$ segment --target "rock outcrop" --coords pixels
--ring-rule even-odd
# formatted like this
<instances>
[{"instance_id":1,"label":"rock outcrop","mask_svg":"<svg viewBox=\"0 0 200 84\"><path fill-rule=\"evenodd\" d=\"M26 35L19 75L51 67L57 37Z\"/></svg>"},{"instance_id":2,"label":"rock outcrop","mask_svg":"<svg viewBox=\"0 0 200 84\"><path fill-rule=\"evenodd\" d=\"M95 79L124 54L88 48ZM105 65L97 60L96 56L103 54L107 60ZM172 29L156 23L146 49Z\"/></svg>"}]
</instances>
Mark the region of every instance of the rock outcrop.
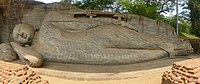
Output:
<instances>
[{"instance_id":1,"label":"rock outcrop","mask_svg":"<svg viewBox=\"0 0 200 84\"><path fill-rule=\"evenodd\" d=\"M68 17L68 18L81 19L86 19L90 18L92 22L93 21L99 21L98 23L94 23L94 25L90 27L93 27L98 26L99 23L105 22L107 24L104 24L104 25L112 23L112 24L125 26L131 29L133 29L141 33L145 33L151 35L162 37L162 38L167 39L177 46L175 46L176 51L183 51L178 55L187 55L191 53L192 49L191 45L190 45L189 41L178 38L176 34L175 33L175 28L174 28L168 24L161 22L163 21L153 20L143 16L138 15L126 14L113 13L109 12L104 12L93 10L94 11L85 10L81 10L69 5L70 4L56 3L53 4L39 5L37 6L31 11L23 16L22 22L25 23L27 23L33 25L35 30L39 31L42 25L42 22L46 22L44 21L46 14L48 14L50 12L54 12L62 14ZM67 25L74 26L72 30L77 30L78 27L79 29L83 26L76 24L71 24L69 21ZM53 19L55 18L50 18L47 20ZM89 25L82 25L87 27ZM50 16L52 15L48 15L46 16ZM92 24L91 22L90 26Z\"/></svg>"},{"instance_id":2,"label":"rock outcrop","mask_svg":"<svg viewBox=\"0 0 200 84\"><path fill-rule=\"evenodd\" d=\"M43 3L32 0L0 0L0 41L1 43L5 42L9 42L12 41L12 31L16 24L22 23L22 19L24 14L25 14L29 11L33 9L34 6L39 4L43 4Z\"/></svg>"},{"instance_id":3,"label":"rock outcrop","mask_svg":"<svg viewBox=\"0 0 200 84\"><path fill-rule=\"evenodd\" d=\"M30 45L32 49L40 54L47 60L60 62L73 63L100 64L122 64L133 63L156 59L167 56L173 57L175 55L186 55L190 54L192 50L191 46L189 42L178 38L173 27L160 21L154 20L138 15L123 14L107 12L86 10L82 10L75 7L69 4L63 3L56 3L46 4L34 1L34 0L4 0L0 3L4 4L0 8L1 14L0 19L1 33L0 31L1 42L8 42L13 41L12 34L13 29L15 25L20 23L33 25L35 31L35 35L33 41ZM18 33L23 32L17 35L29 40L27 32L19 30ZM153 55L152 52L156 52Z\"/></svg>"},{"instance_id":4,"label":"rock outcrop","mask_svg":"<svg viewBox=\"0 0 200 84\"><path fill-rule=\"evenodd\" d=\"M13 49L9 43L4 43L0 44L0 60L8 61L12 61L17 60L17 55L15 51Z\"/></svg>"},{"instance_id":5,"label":"rock outcrop","mask_svg":"<svg viewBox=\"0 0 200 84\"><path fill-rule=\"evenodd\" d=\"M133 26L138 32L141 32L156 35L168 39L174 43L174 44L179 45L176 49L178 50L182 50L191 47L188 41L180 42L182 40L177 40L178 38L173 27L160 21L150 19L139 15L135 15L125 14L126 15L115 13L108 13L110 12L105 13L98 11L92 11L82 10L75 7L69 4L63 3L56 3L46 4L32 0L1 0L0 3L0 29L1 27L0 36L0 41L3 42L8 42L13 41L12 36L12 31L14 27L16 24L25 23L30 24L34 26L35 30L39 31L39 30L44 19L46 15L47 14L51 11L52 11L68 15L74 18L88 18L94 17L94 19L103 18L105 18L100 20L106 21L110 21L109 18L113 18L124 21L125 22L129 24L129 26Z\"/></svg>"},{"instance_id":6,"label":"rock outcrop","mask_svg":"<svg viewBox=\"0 0 200 84\"><path fill-rule=\"evenodd\" d=\"M190 53L191 49L190 45L185 44L176 40L171 40L155 34L152 34L139 31L135 26L129 23L124 20L125 18L120 16L121 14L107 12L93 11L83 11L67 13L62 14L54 11L47 14L42 24L40 29L34 29L39 31L33 39L34 43L31 46L33 51L35 51L42 55L45 61L51 61L67 63L72 63L95 64L126 64L142 62L156 59L169 56L171 59L176 55L180 55L178 50L180 46L178 43L184 45L183 49L179 49L186 53L183 54L186 55ZM30 38L27 36L32 36L31 32L25 30L29 28L24 26L16 26L14 30L19 30L13 33L14 39L19 39L15 41L23 44L27 42L29 43ZM27 49L22 47L18 53L17 47L15 51L19 54ZM27 40L20 41L25 38ZM114 18L115 15L118 18ZM174 32L173 30L169 32ZM17 46L13 46L14 48ZM175 41L176 43L172 42Z\"/></svg>"}]
</instances>

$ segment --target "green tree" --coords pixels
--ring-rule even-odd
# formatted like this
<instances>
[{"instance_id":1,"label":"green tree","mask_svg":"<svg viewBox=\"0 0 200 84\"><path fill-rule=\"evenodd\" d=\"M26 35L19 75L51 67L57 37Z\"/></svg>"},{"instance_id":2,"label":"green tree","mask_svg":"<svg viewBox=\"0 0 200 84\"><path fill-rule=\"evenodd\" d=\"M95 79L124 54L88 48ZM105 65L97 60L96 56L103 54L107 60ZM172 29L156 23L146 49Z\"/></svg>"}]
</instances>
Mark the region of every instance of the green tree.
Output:
<instances>
[{"instance_id":1,"label":"green tree","mask_svg":"<svg viewBox=\"0 0 200 84\"><path fill-rule=\"evenodd\" d=\"M192 34L190 33L191 29L191 22L182 18L179 18L179 35L182 35L183 33L186 34ZM177 19L176 14L175 16L171 16L165 17L167 16L161 16L160 19L161 20L166 23L167 23L171 25L175 28L176 28L176 17Z\"/></svg>"},{"instance_id":2,"label":"green tree","mask_svg":"<svg viewBox=\"0 0 200 84\"><path fill-rule=\"evenodd\" d=\"M174 7L176 4L175 5L175 0L144 0L144 3L149 6L154 5L156 5L158 9L157 10L157 11L160 15L160 13L165 13L174 11Z\"/></svg>"},{"instance_id":3,"label":"green tree","mask_svg":"<svg viewBox=\"0 0 200 84\"><path fill-rule=\"evenodd\" d=\"M73 0L61 0L61 2L70 3L71 5L72 1Z\"/></svg>"},{"instance_id":4,"label":"green tree","mask_svg":"<svg viewBox=\"0 0 200 84\"><path fill-rule=\"evenodd\" d=\"M80 1L77 0L61 0L61 2L72 4L75 4Z\"/></svg>"},{"instance_id":5,"label":"green tree","mask_svg":"<svg viewBox=\"0 0 200 84\"><path fill-rule=\"evenodd\" d=\"M176 16L162 16L164 15L160 16L159 20L163 21L164 22L169 24L175 28L176 28Z\"/></svg>"},{"instance_id":6,"label":"green tree","mask_svg":"<svg viewBox=\"0 0 200 84\"><path fill-rule=\"evenodd\" d=\"M122 4L123 8L121 9L126 10L127 10L128 13L136 14L145 16L151 18L155 19L160 14L157 13L157 9L158 9L156 5L152 4L153 5L146 5L143 0L134 0L136 1L128 0L120 0L119 3Z\"/></svg>"},{"instance_id":7,"label":"green tree","mask_svg":"<svg viewBox=\"0 0 200 84\"><path fill-rule=\"evenodd\" d=\"M176 28L176 16L166 17L161 14L174 11L175 1L176 0L83 0L79 1L75 0L62 0L62 2L72 3L78 7L84 9L99 10L103 10L103 11L107 10L112 11L124 13L129 13L141 15L154 19L162 20L162 21L171 25L175 28ZM180 34L183 33L191 34L190 33L189 31L193 31L195 30L191 30L191 23L189 20L189 15L188 10L184 11L180 14L181 17L179 21L179 28ZM183 0L182 2L181 0L179 5L184 9L188 9L190 7L188 6L187 8L187 1L189 0Z\"/></svg>"},{"instance_id":8,"label":"green tree","mask_svg":"<svg viewBox=\"0 0 200 84\"><path fill-rule=\"evenodd\" d=\"M190 0L188 4L188 8L190 9L190 19L192 24L192 28L191 33L192 33L198 36L199 38L200 36L200 0Z\"/></svg>"},{"instance_id":9,"label":"green tree","mask_svg":"<svg viewBox=\"0 0 200 84\"><path fill-rule=\"evenodd\" d=\"M119 4L122 4L124 10L127 10L129 13L141 15L154 19L158 19L160 17L161 13L163 13L170 12L174 10L174 0L119 0Z\"/></svg>"},{"instance_id":10,"label":"green tree","mask_svg":"<svg viewBox=\"0 0 200 84\"><path fill-rule=\"evenodd\" d=\"M183 33L192 34L190 33L191 29L191 22L183 19L181 18L179 21L179 30L181 34Z\"/></svg>"},{"instance_id":11,"label":"green tree","mask_svg":"<svg viewBox=\"0 0 200 84\"><path fill-rule=\"evenodd\" d=\"M180 14L179 12L179 17L184 19L185 20L190 21L189 15L190 17L190 11L188 7L188 1L190 0L179 0L180 5L179 5L182 9Z\"/></svg>"},{"instance_id":12,"label":"green tree","mask_svg":"<svg viewBox=\"0 0 200 84\"><path fill-rule=\"evenodd\" d=\"M83 0L81 1L77 3L76 2L76 6L77 6L82 9L86 9L99 10L112 10L113 8L113 6L112 6L116 0Z\"/></svg>"}]
</instances>

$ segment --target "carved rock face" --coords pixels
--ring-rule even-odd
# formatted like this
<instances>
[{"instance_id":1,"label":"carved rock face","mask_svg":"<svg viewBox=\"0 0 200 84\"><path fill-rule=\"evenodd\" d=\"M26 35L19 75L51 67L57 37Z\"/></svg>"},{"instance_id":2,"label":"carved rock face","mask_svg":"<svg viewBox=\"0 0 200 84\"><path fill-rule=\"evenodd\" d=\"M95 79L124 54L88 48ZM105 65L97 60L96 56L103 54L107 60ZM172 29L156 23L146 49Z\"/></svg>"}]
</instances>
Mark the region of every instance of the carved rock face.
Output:
<instances>
[{"instance_id":1,"label":"carved rock face","mask_svg":"<svg viewBox=\"0 0 200 84\"><path fill-rule=\"evenodd\" d=\"M18 43L12 42L10 42L10 43L15 51L16 51L19 57L22 61L23 62L32 67L40 67L43 63L43 57L38 53L28 48L21 47Z\"/></svg>"},{"instance_id":2,"label":"carved rock face","mask_svg":"<svg viewBox=\"0 0 200 84\"><path fill-rule=\"evenodd\" d=\"M22 44L29 44L32 40L34 36L34 30L32 26L27 24L20 24L16 25L13 31L13 39L18 42Z\"/></svg>"},{"instance_id":3,"label":"carved rock face","mask_svg":"<svg viewBox=\"0 0 200 84\"><path fill-rule=\"evenodd\" d=\"M51 61L67 63L71 63L94 64L125 64L141 62L160 58L166 56L170 56L172 59L176 53L174 51L178 45L174 43L179 41L172 39L176 39L176 35L171 34L172 40L161 37L156 35L157 33L154 35L149 33L141 32L135 28L134 24L129 23L125 21L116 20L115 18L91 18L83 17L79 18L79 17L75 18L70 15L67 15L54 12L49 12L46 16L38 32L37 39L36 43L33 42L32 50L37 52L43 56L33 55L31 50L24 53L26 49L24 51L22 46L20 51L16 46L15 51L22 54L21 56L28 59L32 60L31 56L36 56L43 57L47 61ZM33 27L21 24L16 26L13 32L13 36L16 41L23 44L31 42L33 38L34 31ZM170 30L169 32L174 33ZM166 30L162 32L167 32ZM33 62L37 64L34 60ZM25 54L29 53L30 55ZM14 46L16 45L11 45Z\"/></svg>"},{"instance_id":4,"label":"carved rock face","mask_svg":"<svg viewBox=\"0 0 200 84\"><path fill-rule=\"evenodd\" d=\"M1 44L0 45L0 59L6 61L13 61L17 59L17 55L16 54L9 43L3 43Z\"/></svg>"}]
</instances>

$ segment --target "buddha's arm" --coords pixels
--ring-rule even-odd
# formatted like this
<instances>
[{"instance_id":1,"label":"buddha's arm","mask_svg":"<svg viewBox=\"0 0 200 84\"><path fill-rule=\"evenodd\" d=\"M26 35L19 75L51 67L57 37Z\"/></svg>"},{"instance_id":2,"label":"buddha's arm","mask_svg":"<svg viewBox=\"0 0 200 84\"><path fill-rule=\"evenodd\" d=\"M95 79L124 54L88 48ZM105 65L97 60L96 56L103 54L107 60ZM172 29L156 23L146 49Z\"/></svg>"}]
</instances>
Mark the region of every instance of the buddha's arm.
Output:
<instances>
[{"instance_id":1,"label":"buddha's arm","mask_svg":"<svg viewBox=\"0 0 200 84\"><path fill-rule=\"evenodd\" d=\"M9 43L11 44L13 48L16 52L21 60L32 67L40 67L43 63L43 57L37 52L27 48L21 46L17 43L13 42Z\"/></svg>"}]
</instances>

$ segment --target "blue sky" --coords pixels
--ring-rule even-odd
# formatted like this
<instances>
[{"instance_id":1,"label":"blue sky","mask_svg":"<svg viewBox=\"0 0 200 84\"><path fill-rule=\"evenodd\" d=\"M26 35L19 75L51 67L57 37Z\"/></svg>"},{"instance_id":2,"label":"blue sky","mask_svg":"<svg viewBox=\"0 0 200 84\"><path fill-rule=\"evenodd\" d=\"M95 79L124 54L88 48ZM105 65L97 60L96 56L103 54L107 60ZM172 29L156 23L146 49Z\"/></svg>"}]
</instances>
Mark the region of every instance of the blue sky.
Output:
<instances>
[{"instance_id":1,"label":"blue sky","mask_svg":"<svg viewBox=\"0 0 200 84\"><path fill-rule=\"evenodd\" d=\"M36 1L40 1L46 3L59 2L62 0L34 0Z\"/></svg>"}]
</instances>

